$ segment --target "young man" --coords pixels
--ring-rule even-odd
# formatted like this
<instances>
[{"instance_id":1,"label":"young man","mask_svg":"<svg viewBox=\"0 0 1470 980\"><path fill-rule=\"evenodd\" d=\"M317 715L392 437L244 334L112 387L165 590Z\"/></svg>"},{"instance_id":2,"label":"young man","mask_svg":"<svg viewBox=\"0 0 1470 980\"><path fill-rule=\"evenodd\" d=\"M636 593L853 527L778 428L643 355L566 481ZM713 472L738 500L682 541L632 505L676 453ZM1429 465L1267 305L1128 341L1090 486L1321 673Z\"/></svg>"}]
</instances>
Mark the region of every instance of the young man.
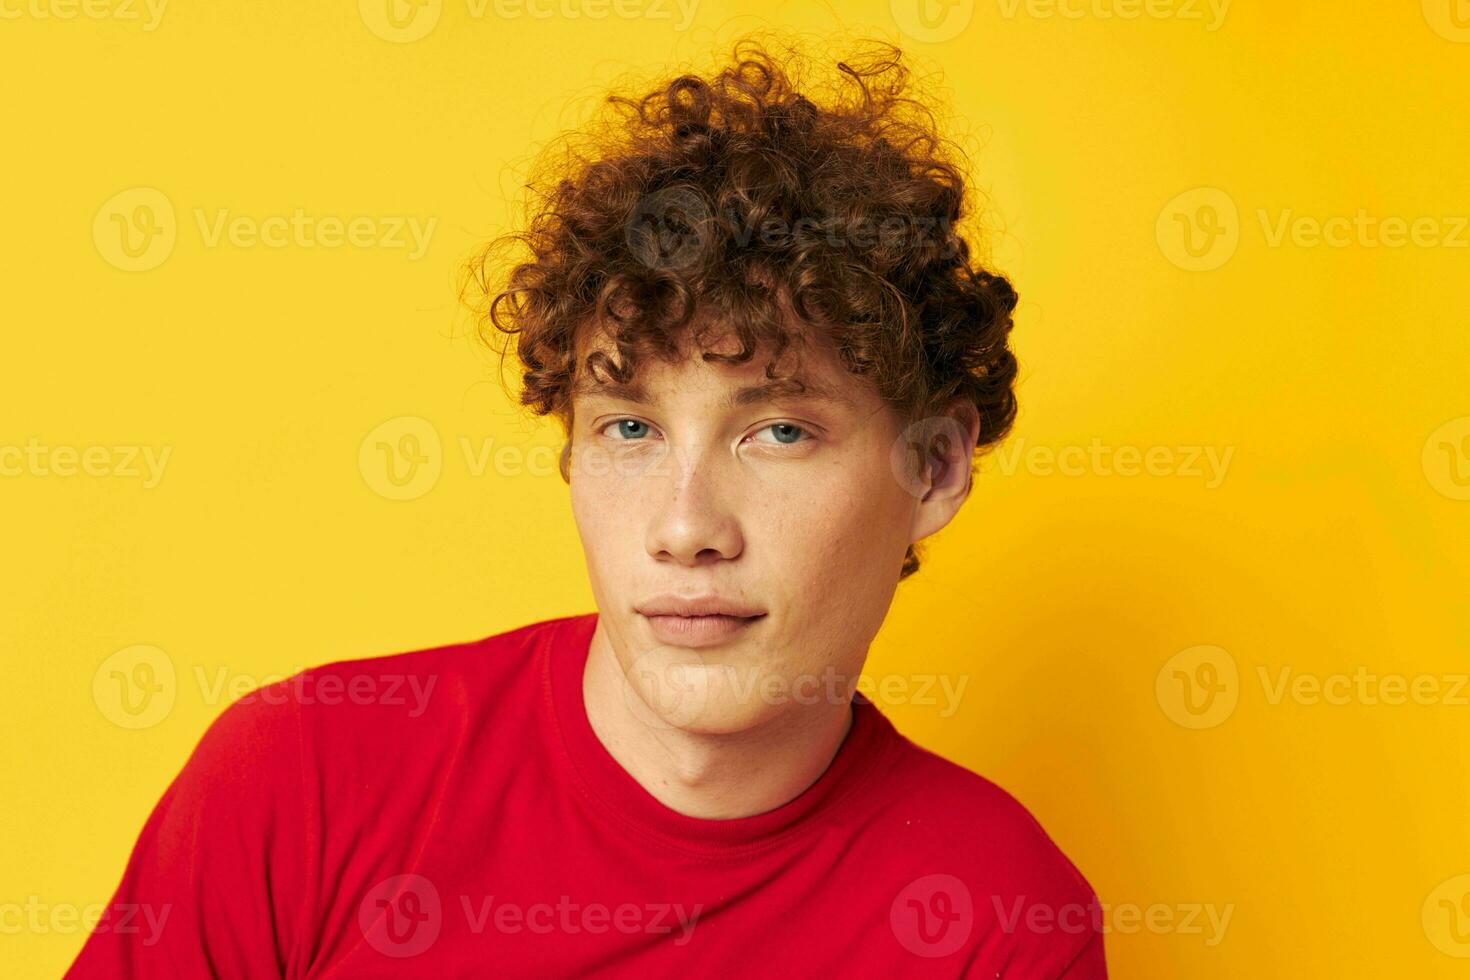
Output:
<instances>
[{"instance_id":1,"label":"young man","mask_svg":"<svg viewBox=\"0 0 1470 980\"><path fill-rule=\"evenodd\" d=\"M1104 978L1099 908L1090 885L1021 804L994 784L909 742L855 686L899 581L919 567L914 544L946 526L969 494L974 453L999 441L1013 420L1015 361L1006 343L1016 298L1006 280L972 266L958 232L964 184L904 89L896 56L840 67L851 90L818 109L759 45L741 44L735 64L710 80L684 75L640 100L609 100L623 115L588 156L552 168L529 230L515 238L531 250L484 308L489 323L517 339L525 402L567 427L563 467L598 609L462 644L316 668L245 697L217 719L145 825L112 905L72 968L71 977L778 976Z\"/></svg>"}]
</instances>

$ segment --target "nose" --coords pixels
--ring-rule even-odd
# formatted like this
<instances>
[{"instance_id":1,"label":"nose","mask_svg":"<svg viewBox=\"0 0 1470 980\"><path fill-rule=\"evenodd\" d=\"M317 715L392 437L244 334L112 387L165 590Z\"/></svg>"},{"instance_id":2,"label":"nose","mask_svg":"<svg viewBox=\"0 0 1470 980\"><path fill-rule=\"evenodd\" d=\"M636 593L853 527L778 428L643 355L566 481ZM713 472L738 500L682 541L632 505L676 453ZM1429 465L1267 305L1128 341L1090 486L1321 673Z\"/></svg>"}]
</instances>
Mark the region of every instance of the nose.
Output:
<instances>
[{"instance_id":1,"label":"nose","mask_svg":"<svg viewBox=\"0 0 1470 980\"><path fill-rule=\"evenodd\" d=\"M734 504L738 498L736 477L719 457L718 450L674 452L666 476L651 478L662 483L652 493L657 503L647 530L646 549L655 560L676 562L690 567L738 557L743 549L743 538Z\"/></svg>"}]
</instances>

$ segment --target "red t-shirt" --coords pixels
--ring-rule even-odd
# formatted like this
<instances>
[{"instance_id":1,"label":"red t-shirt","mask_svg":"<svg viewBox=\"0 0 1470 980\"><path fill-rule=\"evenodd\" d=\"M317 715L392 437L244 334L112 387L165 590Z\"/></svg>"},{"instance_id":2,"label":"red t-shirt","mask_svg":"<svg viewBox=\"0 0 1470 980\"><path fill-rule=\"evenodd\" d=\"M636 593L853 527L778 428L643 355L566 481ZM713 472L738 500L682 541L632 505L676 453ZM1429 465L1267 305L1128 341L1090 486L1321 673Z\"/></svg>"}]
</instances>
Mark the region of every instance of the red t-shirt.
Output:
<instances>
[{"instance_id":1,"label":"red t-shirt","mask_svg":"<svg viewBox=\"0 0 1470 980\"><path fill-rule=\"evenodd\" d=\"M728 821L688 817L661 805L615 762L589 725L580 691L596 613L541 622L473 642L318 667L246 695L215 720L144 826L114 898L67 975L74 978L192 977L295 978L666 976L1101 978L1106 976L1099 907L1090 885L1023 806L998 786L909 742L867 699L855 695L853 725L828 769L801 795L772 811Z\"/></svg>"}]
</instances>

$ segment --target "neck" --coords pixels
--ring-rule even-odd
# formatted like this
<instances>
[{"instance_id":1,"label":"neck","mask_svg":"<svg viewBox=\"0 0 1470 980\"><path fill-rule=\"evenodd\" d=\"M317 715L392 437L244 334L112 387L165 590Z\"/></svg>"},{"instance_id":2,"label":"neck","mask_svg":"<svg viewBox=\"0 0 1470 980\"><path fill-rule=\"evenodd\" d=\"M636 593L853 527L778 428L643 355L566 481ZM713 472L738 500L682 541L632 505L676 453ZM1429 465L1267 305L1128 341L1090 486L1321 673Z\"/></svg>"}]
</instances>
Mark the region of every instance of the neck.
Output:
<instances>
[{"instance_id":1,"label":"neck","mask_svg":"<svg viewBox=\"0 0 1470 980\"><path fill-rule=\"evenodd\" d=\"M712 734L651 727L634 713L629 699L636 698L599 622L590 644L582 685L586 713L594 733L616 762L660 803L683 815L707 819L734 819L771 811L800 795L824 773L846 737L852 722L852 704L820 701L752 728L736 732Z\"/></svg>"}]
</instances>

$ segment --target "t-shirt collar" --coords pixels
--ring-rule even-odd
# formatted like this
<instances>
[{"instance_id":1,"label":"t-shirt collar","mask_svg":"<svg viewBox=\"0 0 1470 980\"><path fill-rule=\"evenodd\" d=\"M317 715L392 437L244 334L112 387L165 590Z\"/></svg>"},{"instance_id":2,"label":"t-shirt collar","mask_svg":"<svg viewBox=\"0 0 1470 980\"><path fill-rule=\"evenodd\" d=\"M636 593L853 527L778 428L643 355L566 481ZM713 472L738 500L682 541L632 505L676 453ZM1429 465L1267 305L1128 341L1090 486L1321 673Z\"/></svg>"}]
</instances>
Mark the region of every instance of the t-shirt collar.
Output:
<instances>
[{"instance_id":1,"label":"t-shirt collar","mask_svg":"<svg viewBox=\"0 0 1470 980\"><path fill-rule=\"evenodd\" d=\"M667 807L641 786L609 753L595 734L587 715L582 690L584 671L598 617L596 612L562 619L540 651L547 707L572 777L609 819L661 844L705 854L738 854L774 845L813 830L832 818L885 761L888 747L897 736L887 718L860 692L854 693L852 725L829 766L815 782L795 798L770 811L736 819L708 819L689 816Z\"/></svg>"}]
</instances>

